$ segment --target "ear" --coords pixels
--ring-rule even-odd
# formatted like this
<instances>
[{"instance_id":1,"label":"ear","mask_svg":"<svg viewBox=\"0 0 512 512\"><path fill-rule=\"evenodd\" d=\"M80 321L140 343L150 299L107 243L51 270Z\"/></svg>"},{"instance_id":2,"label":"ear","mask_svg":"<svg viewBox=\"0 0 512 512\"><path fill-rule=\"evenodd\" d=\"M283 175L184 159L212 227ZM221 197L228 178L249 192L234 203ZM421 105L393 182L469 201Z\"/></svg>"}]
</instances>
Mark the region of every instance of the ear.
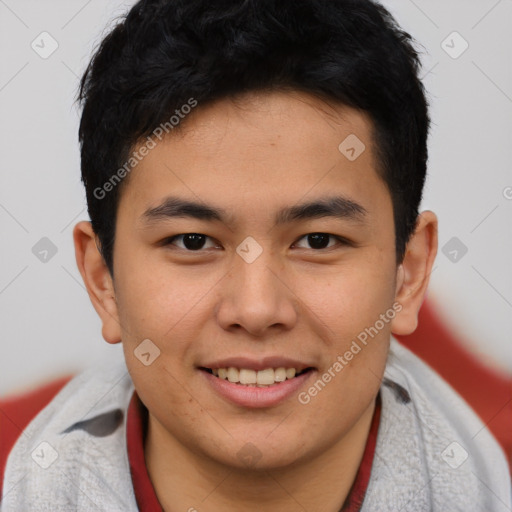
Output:
<instances>
[{"instance_id":1,"label":"ear","mask_svg":"<svg viewBox=\"0 0 512 512\"><path fill-rule=\"evenodd\" d=\"M437 251L438 243L438 221L436 215L430 211L423 211L417 218L415 230L406 247L406 251L403 261L397 269L395 298L402 308L391 322L391 330L393 334L402 335L411 334L416 329L418 321L418 313L424 300Z\"/></svg>"},{"instance_id":2,"label":"ear","mask_svg":"<svg viewBox=\"0 0 512 512\"><path fill-rule=\"evenodd\" d=\"M102 335L107 342L113 344L121 341L121 331L115 294L113 280L98 247L99 242L90 222L83 221L74 226L73 235L76 261L91 301L102 322Z\"/></svg>"}]
</instances>

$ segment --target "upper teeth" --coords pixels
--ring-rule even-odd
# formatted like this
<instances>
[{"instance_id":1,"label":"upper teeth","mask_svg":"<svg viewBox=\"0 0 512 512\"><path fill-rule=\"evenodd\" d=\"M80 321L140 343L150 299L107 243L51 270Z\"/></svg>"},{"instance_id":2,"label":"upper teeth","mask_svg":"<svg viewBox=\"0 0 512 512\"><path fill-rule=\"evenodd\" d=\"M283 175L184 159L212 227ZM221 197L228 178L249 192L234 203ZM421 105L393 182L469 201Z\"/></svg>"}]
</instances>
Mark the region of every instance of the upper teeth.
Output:
<instances>
[{"instance_id":1,"label":"upper teeth","mask_svg":"<svg viewBox=\"0 0 512 512\"><path fill-rule=\"evenodd\" d=\"M270 368L258 371L250 369L239 369L232 367L224 368L212 369L213 374L222 379L226 379L233 383L237 383L249 385L267 386L290 379L294 378L297 372L295 368L286 368L282 367L274 369Z\"/></svg>"}]
</instances>

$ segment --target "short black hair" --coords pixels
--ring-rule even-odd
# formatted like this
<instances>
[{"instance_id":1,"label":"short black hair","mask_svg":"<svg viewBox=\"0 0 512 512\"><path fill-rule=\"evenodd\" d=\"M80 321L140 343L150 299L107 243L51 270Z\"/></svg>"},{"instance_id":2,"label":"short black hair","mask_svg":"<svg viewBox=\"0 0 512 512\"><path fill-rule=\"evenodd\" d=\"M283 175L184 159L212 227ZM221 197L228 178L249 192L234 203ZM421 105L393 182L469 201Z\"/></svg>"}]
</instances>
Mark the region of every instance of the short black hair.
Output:
<instances>
[{"instance_id":1,"label":"short black hair","mask_svg":"<svg viewBox=\"0 0 512 512\"><path fill-rule=\"evenodd\" d=\"M372 123L379 175L387 184L393 205L397 265L403 260L406 245L415 227L425 179L428 154L427 141L430 121L424 87L419 77L420 59L411 36L400 28L388 10L373 0L140 0L117 23L99 45L81 80L78 99L83 108L79 130L82 179L86 188L88 210L94 232L98 237L103 258L112 276L116 217L122 183L115 186L129 171L126 166L134 147L161 125L185 105L200 105L252 91L297 90L358 109L368 114Z\"/></svg>"}]
</instances>

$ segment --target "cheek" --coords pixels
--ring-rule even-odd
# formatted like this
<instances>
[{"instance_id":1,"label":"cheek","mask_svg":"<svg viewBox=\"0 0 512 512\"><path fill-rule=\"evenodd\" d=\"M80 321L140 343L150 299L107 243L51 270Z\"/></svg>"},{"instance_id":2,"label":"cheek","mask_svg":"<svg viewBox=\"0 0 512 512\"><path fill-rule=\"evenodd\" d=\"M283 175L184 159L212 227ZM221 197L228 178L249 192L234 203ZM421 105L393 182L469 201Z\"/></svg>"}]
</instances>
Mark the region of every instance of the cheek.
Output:
<instances>
[{"instance_id":1,"label":"cheek","mask_svg":"<svg viewBox=\"0 0 512 512\"><path fill-rule=\"evenodd\" d=\"M364 264L362 258L357 262L341 267L329 275L321 277L316 276L313 282L304 282L299 292L308 308L316 314L319 319L332 328L332 332L353 336L359 331L374 324L379 318L380 314L385 313L392 304L394 296L393 266L375 258L368 259L368 263Z\"/></svg>"},{"instance_id":2,"label":"cheek","mask_svg":"<svg viewBox=\"0 0 512 512\"><path fill-rule=\"evenodd\" d=\"M119 280L122 284L116 292L119 314L129 339L134 335L163 340L175 331L179 331L190 326L193 317L200 309L201 298L205 296L214 283L207 279L197 278L191 279L178 272L170 272L168 268L146 266L142 271L128 273L121 275Z\"/></svg>"},{"instance_id":3,"label":"cheek","mask_svg":"<svg viewBox=\"0 0 512 512\"><path fill-rule=\"evenodd\" d=\"M123 330L123 349L128 370L143 403L152 411L158 411L162 406L162 396L165 395L165 407L185 409L190 406L187 403L188 395L183 393L183 385L190 376L191 367L188 363L193 345L192 341L197 337L197 315L201 308L194 308L203 294L200 289L186 286L176 276L168 276L166 282L161 275L152 272L147 266L141 276L132 275L124 279L122 289L118 289L118 307ZM149 359L150 363L146 366L142 353L150 353ZM142 352L140 347L150 339L149 347Z\"/></svg>"}]
</instances>

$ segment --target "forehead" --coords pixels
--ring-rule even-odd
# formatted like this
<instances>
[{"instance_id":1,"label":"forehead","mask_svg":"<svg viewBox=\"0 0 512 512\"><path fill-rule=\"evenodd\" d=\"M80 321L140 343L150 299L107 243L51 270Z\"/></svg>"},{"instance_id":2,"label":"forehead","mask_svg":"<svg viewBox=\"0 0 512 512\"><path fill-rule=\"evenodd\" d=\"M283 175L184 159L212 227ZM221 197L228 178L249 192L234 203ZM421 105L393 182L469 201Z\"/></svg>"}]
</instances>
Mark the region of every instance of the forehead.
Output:
<instances>
[{"instance_id":1,"label":"forehead","mask_svg":"<svg viewBox=\"0 0 512 512\"><path fill-rule=\"evenodd\" d=\"M373 126L368 116L356 110L340 105L332 105L308 94L296 92L249 93L198 107L183 120L180 127L154 146L132 172L120 202L130 202L130 210L141 213L149 208L158 206L167 194L174 195L179 194L188 199L202 200L249 211L275 208L335 191L360 204L371 213L390 201L387 187L378 175L372 134Z\"/></svg>"}]
</instances>

